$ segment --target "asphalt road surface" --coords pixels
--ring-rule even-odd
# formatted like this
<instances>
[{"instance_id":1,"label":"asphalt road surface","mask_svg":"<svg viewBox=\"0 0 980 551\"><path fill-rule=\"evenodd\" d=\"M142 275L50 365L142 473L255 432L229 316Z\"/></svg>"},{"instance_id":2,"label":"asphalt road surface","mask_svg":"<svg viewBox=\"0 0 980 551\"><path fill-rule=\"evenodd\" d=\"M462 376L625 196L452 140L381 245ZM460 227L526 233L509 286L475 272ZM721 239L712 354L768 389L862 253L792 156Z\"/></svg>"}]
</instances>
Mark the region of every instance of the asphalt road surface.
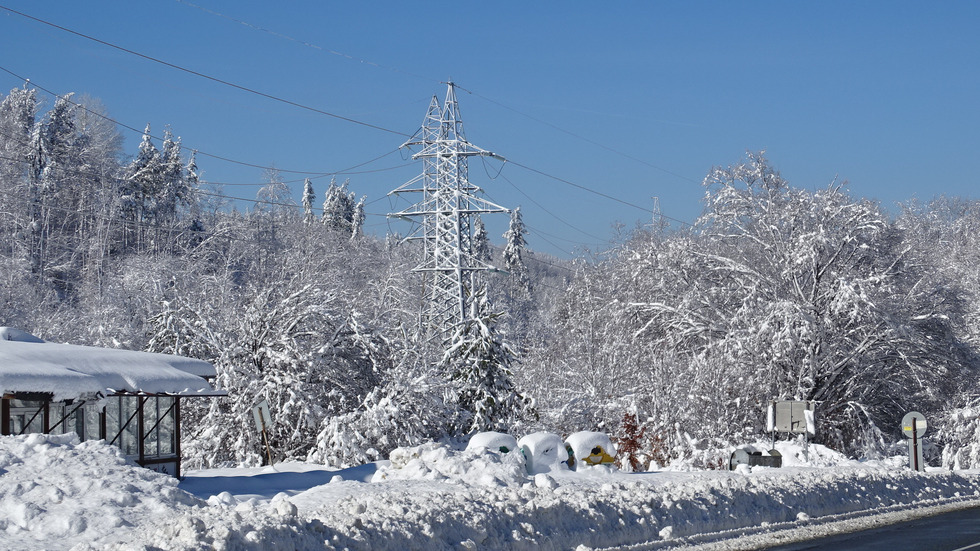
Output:
<instances>
[{"instance_id":1,"label":"asphalt road surface","mask_svg":"<svg viewBox=\"0 0 980 551\"><path fill-rule=\"evenodd\" d=\"M778 547L764 548L771 551L833 550L838 551L858 550L865 551L980 551L980 508L972 508L899 523L880 528L828 537Z\"/></svg>"}]
</instances>

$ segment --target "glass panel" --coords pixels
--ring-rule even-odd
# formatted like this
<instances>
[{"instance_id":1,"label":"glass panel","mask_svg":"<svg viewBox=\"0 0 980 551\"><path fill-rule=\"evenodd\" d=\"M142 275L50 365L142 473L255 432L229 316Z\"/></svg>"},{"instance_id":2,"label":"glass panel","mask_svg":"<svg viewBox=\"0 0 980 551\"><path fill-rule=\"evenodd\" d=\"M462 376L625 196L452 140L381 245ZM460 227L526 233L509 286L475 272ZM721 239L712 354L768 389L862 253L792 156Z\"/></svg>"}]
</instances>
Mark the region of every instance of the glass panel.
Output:
<instances>
[{"instance_id":1,"label":"glass panel","mask_svg":"<svg viewBox=\"0 0 980 551\"><path fill-rule=\"evenodd\" d=\"M159 426L159 433L160 451L161 455L174 455L176 452L176 436L175 425L176 411L175 402L176 398L168 397L159 398L160 401L161 415L164 415Z\"/></svg>"},{"instance_id":2,"label":"glass panel","mask_svg":"<svg viewBox=\"0 0 980 551\"><path fill-rule=\"evenodd\" d=\"M119 419L120 415L120 403L118 397L111 397L106 399L105 403L106 429L105 439L110 443L119 444L119 438L117 438L119 431L120 423Z\"/></svg>"},{"instance_id":3,"label":"glass panel","mask_svg":"<svg viewBox=\"0 0 980 551\"><path fill-rule=\"evenodd\" d=\"M126 455L134 456L138 456L139 452L138 445L138 419L136 415L139 398L132 396L119 396L120 406L120 420L121 424L120 429L122 432L120 446Z\"/></svg>"},{"instance_id":4,"label":"glass panel","mask_svg":"<svg viewBox=\"0 0 980 551\"><path fill-rule=\"evenodd\" d=\"M119 446L126 455L138 456L138 443L137 439L138 423L136 412L139 398L131 396L118 396L108 398L106 408L106 438L109 442Z\"/></svg>"},{"instance_id":5,"label":"glass panel","mask_svg":"<svg viewBox=\"0 0 980 551\"><path fill-rule=\"evenodd\" d=\"M48 404L49 418L49 432L52 434L62 434L73 431L73 425L67 424L68 420L62 421L65 414L71 411L71 409L67 409L63 402L51 402Z\"/></svg>"},{"instance_id":6,"label":"glass panel","mask_svg":"<svg viewBox=\"0 0 980 551\"><path fill-rule=\"evenodd\" d=\"M91 440L105 439L106 435L102 434L101 418L102 408L98 407L96 401L85 405L83 409L84 413L84 440Z\"/></svg>"},{"instance_id":7,"label":"glass panel","mask_svg":"<svg viewBox=\"0 0 980 551\"><path fill-rule=\"evenodd\" d=\"M144 406L144 457L148 458L174 455L176 451L176 444L174 427L175 423L174 398L170 397L148 397Z\"/></svg>"},{"instance_id":8,"label":"glass panel","mask_svg":"<svg viewBox=\"0 0 980 551\"><path fill-rule=\"evenodd\" d=\"M154 457L159 456L158 426L157 421L159 418L159 405L157 397L148 397L144 404L144 426L143 430L144 436L144 457Z\"/></svg>"},{"instance_id":9,"label":"glass panel","mask_svg":"<svg viewBox=\"0 0 980 551\"><path fill-rule=\"evenodd\" d=\"M44 408L47 402L39 401L32 401L11 399L10 402L10 423L9 432L13 435L35 433L44 433Z\"/></svg>"}]
</instances>

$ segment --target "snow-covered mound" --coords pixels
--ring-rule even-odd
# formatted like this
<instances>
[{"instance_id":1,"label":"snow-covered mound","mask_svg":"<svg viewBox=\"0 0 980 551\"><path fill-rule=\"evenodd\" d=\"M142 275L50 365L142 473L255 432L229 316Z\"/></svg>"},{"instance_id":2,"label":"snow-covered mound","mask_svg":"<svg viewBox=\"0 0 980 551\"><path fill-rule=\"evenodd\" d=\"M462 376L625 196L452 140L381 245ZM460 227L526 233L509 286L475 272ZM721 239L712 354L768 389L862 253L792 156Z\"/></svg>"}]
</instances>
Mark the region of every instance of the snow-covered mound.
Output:
<instances>
[{"instance_id":1,"label":"snow-covered mound","mask_svg":"<svg viewBox=\"0 0 980 551\"><path fill-rule=\"evenodd\" d=\"M577 470L602 464L607 465L613 465L615 460L616 450L609 436L603 433L588 431L580 431L567 436L565 443L572 451L571 467Z\"/></svg>"},{"instance_id":2,"label":"snow-covered mound","mask_svg":"<svg viewBox=\"0 0 980 551\"><path fill-rule=\"evenodd\" d=\"M256 551L271 549L314 550L497 549L540 550L610 548L647 542L650 549L664 543L701 542L749 534L758 537L776 529L822 527L829 521L862 519L876 513L905 514L921 506L958 507L980 503L980 473L934 470L919 474L889 462L859 463L810 446L810 461L834 463L832 467L795 466L779 469L742 466L739 471L628 473L599 467L579 472L560 469L547 474L526 475L519 452L457 451L436 444L400 449L365 483L367 469L340 471L314 467L269 467L231 477L228 469L218 471L208 485L193 481L202 500L185 493L173 479L130 464L115 447L99 442L79 443L74 436L0 436L0 548L7 550L67 550L78 551L138 549ZM799 457L798 449L780 448L788 463ZM207 478L207 472L197 472L194 478Z\"/></svg>"},{"instance_id":3,"label":"snow-covered mound","mask_svg":"<svg viewBox=\"0 0 980 551\"><path fill-rule=\"evenodd\" d=\"M505 433L489 431L491 432L481 432L474 435L470 438L466 448L468 450L475 450L484 449L498 451L505 453L518 449L517 441L514 436Z\"/></svg>"},{"instance_id":4,"label":"snow-covered mound","mask_svg":"<svg viewBox=\"0 0 980 551\"><path fill-rule=\"evenodd\" d=\"M523 457L519 451L515 450L508 453L502 453L484 448L461 451L456 451L445 445L432 443L419 446L393 450L390 455L390 465L380 468L371 481L378 482L389 480L423 480L480 486L518 486L527 481Z\"/></svg>"},{"instance_id":5,"label":"snow-covered mound","mask_svg":"<svg viewBox=\"0 0 980 551\"><path fill-rule=\"evenodd\" d=\"M152 523L160 510L174 512L188 510L198 501L177 488L177 480L128 463L117 446L108 446L102 441L79 443L77 435L49 436L34 434L0 438L0 528L6 548L53 548L60 541L106 543L125 541L125 537L113 538L114 534L123 534L126 527Z\"/></svg>"},{"instance_id":6,"label":"snow-covered mound","mask_svg":"<svg viewBox=\"0 0 980 551\"><path fill-rule=\"evenodd\" d=\"M557 435L546 432L538 432L519 438L518 444L525 458L527 472L532 475L537 474L543 474L567 468L568 455L563 442Z\"/></svg>"},{"instance_id":7,"label":"snow-covered mound","mask_svg":"<svg viewBox=\"0 0 980 551\"><path fill-rule=\"evenodd\" d=\"M256 550L278 548L313 549L322 548L324 529L312 530L308 524L297 522L295 506L273 499L271 503L244 502L228 499L232 506L213 498L211 505L181 490L176 479L142 468L123 457L119 448L100 441L79 442L76 435L50 435L0 436L0 550L90 551L141 549L145 548L174 550L195 549Z\"/></svg>"},{"instance_id":8,"label":"snow-covered mound","mask_svg":"<svg viewBox=\"0 0 980 551\"><path fill-rule=\"evenodd\" d=\"M828 468L844 466L872 466L878 463L861 463L825 446L812 443L804 447L802 443L797 441L777 441L774 448L771 441L760 441L738 447L750 452L759 452L768 455L770 450L774 449L782 455L782 467L815 467ZM701 454L684 460L675 460L663 470L670 471L687 472L704 470L703 463L715 463L716 468L723 469L728 469L728 461L735 448L701 450ZM900 460L887 462L889 466L897 467L904 463ZM715 462L709 461L704 458L715 458Z\"/></svg>"}]
</instances>

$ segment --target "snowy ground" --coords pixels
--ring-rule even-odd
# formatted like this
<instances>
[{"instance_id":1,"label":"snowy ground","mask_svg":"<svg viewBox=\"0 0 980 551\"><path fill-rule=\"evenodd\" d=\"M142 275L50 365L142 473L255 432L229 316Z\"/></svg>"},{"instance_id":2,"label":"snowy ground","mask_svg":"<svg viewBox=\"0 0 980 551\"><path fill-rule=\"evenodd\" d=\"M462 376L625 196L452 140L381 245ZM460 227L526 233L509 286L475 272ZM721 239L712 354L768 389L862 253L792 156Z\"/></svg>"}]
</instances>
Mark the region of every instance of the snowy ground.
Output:
<instances>
[{"instance_id":1,"label":"snowy ground","mask_svg":"<svg viewBox=\"0 0 980 551\"><path fill-rule=\"evenodd\" d=\"M191 473L181 482L129 464L116 449L101 442L78 443L74 436L0 436L0 549L230 549L240 550L293 549L660 549L686 545L709 549L750 549L840 530L847 530L980 503L980 471L914 473L904 468L902 459L882 462L851 462L823 448L811 447L810 463L801 461L798 448L783 444L784 469L740 467L737 471L675 471L629 474L603 467L526 476L519 455L456 450L434 445L400 450L387 462L338 471L302 464L279 465L274 469L232 469Z\"/></svg>"}]
</instances>

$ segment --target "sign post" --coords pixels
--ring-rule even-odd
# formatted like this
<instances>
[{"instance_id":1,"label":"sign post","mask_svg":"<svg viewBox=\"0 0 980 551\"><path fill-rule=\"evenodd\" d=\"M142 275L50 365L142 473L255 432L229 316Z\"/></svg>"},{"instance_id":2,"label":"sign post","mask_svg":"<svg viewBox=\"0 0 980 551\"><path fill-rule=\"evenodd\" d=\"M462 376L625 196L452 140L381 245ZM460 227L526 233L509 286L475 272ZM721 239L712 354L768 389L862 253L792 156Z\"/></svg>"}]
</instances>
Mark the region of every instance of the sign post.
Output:
<instances>
[{"instance_id":1,"label":"sign post","mask_svg":"<svg viewBox=\"0 0 980 551\"><path fill-rule=\"evenodd\" d=\"M920 439L925 433L927 426L926 418L920 413L914 411L906 414L902 420L902 426L903 434L908 438L909 448L909 467L916 471L924 471L925 466Z\"/></svg>"},{"instance_id":2,"label":"sign post","mask_svg":"<svg viewBox=\"0 0 980 551\"><path fill-rule=\"evenodd\" d=\"M261 432L267 453L269 465L274 465L272 457L266 429L267 421L271 423L271 418L268 401L264 400L255 405L252 409L253 417L254 417L257 429Z\"/></svg>"}]
</instances>

